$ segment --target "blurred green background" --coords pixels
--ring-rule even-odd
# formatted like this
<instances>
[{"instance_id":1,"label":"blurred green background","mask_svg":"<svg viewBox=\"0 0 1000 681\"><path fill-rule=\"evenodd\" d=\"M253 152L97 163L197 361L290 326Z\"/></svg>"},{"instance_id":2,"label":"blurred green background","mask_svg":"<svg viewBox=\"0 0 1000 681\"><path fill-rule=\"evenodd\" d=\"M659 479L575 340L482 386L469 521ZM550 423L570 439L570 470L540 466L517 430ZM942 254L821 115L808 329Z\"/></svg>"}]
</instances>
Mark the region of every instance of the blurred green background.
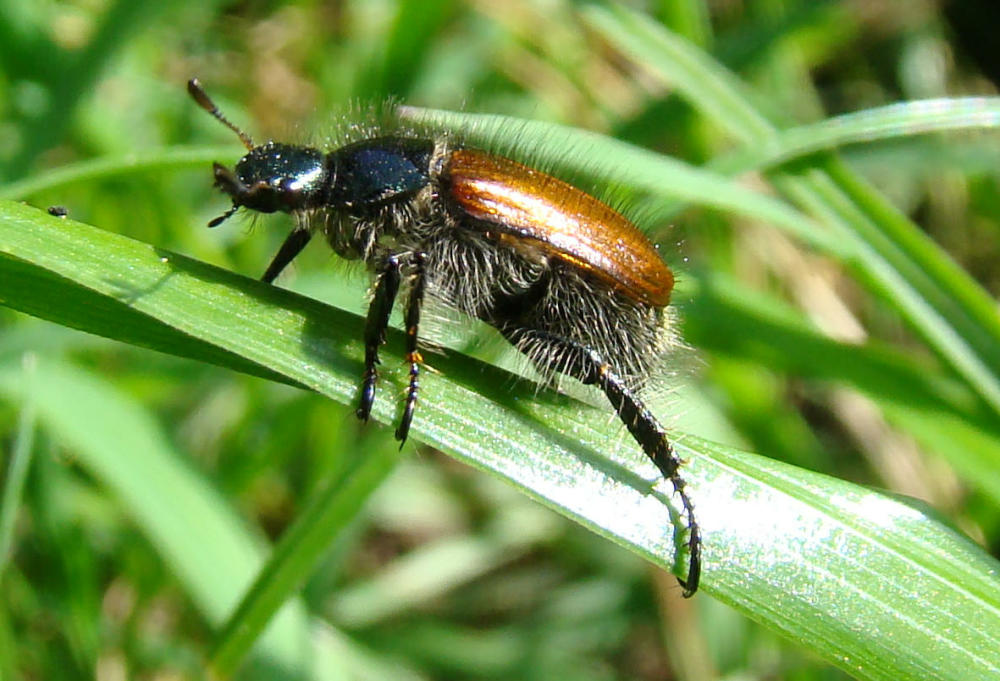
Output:
<instances>
[{"instance_id":1,"label":"blurred green background","mask_svg":"<svg viewBox=\"0 0 1000 681\"><path fill-rule=\"evenodd\" d=\"M295 609L307 626L290 645L313 648L323 678L462 679L840 679L848 675L706 595L683 602L673 576L523 497L511 487L412 442L397 459L389 428L356 424L351 407L278 383L100 338L0 307L0 370L8 377L48 361L65 383L64 428L52 427L12 388L0 393L4 473L0 678L200 678L230 605L206 606L186 589L185 564L142 530L141 503L80 462L78 447L91 446L133 462L138 479L175 475L142 466L154 449L205 484L252 540L232 551L254 556L289 527L318 488L369 461L384 461L387 477L314 568ZM287 233L283 217L205 228L228 204L211 186L208 157L231 162L241 153L234 137L189 101L183 83L196 75L230 118L256 138L321 140L347 102L392 98L421 107L511 115L583 128L722 172L741 170L739 153L766 142L733 110L700 108L691 83L678 82L618 33L605 4L557 0L366 2L131 3L94 1L59 3L0 2L0 177L5 197L66 206L72 219L256 277ZM863 263L847 262L745 213L642 194L633 202L681 282L677 302L682 349L670 378L671 427L841 478L920 499L996 556L1000 548L1000 429L994 308L982 304L1000 291L1000 136L987 130L915 135L925 117L839 151L844 167L873 184L930 239L916 242L890 214L868 243L940 266L933 279L955 263L970 277L954 285L967 296L953 303L929 282L911 303ZM781 129L904 100L996 94L1000 50L985 31L1000 23L991 2L666 1L628 6L740 76L747 101ZM311 246L280 284L358 312L364 309L365 277L335 268L328 250ZM738 184L796 200L795 189L765 173L746 173ZM53 172L93 158L109 162L65 181ZM288 674L254 658L240 674L275 679ZM952 309L986 311L963 326L947 315ZM761 166L788 160L807 169L814 158L801 151ZM799 209L822 218L822 209L800 194Z\"/></svg>"}]
</instances>

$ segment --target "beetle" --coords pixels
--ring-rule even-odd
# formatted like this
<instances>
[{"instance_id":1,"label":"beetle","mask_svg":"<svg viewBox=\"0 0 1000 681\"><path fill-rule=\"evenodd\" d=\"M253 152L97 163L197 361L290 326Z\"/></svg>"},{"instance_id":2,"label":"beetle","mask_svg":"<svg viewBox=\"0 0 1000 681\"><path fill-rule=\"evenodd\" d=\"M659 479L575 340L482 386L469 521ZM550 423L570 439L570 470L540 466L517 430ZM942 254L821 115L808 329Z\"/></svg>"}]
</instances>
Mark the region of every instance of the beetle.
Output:
<instances>
[{"instance_id":1,"label":"beetle","mask_svg":"<svg viewBox=\"0 0 1000 681\"><path fill-rule=\"evenodd\" d=\"M187 90L196 103L237 135L249 152L231 169L217 162L213 166L214 184L232 199L232 207L208 224L214 228L242 208L261 213L285 212L297 221L261 279L270 284L318 232L341 258L363 261L373 273L372 293L364 330L365 359L357 416L368 421L375 398L380 347L385 341L390 314L400 290L404 290L406 353L409 377L403 412L394 436L402 443L408 436L418 398L421 357L418 333L422 307L427 297L489 324L546 375L563 374L601 389L634 439L678 494L687 518L688 573L680 583L687 598L697 591L701 572L701 535L681 471L681 465L664 428L637 395L669 343L667 307L675 278L647 237L621 213L589 193L538 169L443 137L402 129L365 129L358 139L325 152L315 147L269 141L259 145L226 118L194 78Z\"/></svg>"}]
</instances>

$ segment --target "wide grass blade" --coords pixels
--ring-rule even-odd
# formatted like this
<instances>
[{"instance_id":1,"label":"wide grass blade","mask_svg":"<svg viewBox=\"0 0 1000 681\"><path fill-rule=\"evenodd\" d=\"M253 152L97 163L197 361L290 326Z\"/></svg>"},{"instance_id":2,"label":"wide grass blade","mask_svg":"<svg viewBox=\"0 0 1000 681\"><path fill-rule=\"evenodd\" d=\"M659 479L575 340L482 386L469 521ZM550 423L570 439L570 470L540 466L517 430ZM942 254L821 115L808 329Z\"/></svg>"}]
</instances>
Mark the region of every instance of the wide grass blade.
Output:
<instances>
[{"instance_id":1,"label":"wide grass blade","mask_svg":"<svg viewBox=\"0 0 1000 681\"><path fill-rule=\"evenodd\" d=\"M980 549L921 510L872 491L773 461L677 434L677 446L704 533L705 565L703 589L863 679L989 679L1000 673L1000 653L993 632L1000 630L1000 566ZM82 302L111 299L108 309L129 310L131 322L146 327L131 331L161 351L204 356L231 368L262 367L338 401L353 403L362 355L362 319L326 305L149 246L15 204L0 204L0 301L42 316L70 291ZM606 413L514 381L508 374L463 356L434 357L422 381L425 398L411 436L506 480L534 498L667 569L681 573L685 562L673 530L682 521L669 487ZM384 361L387 366L402 365L402 334L391 333ZM115 338L115 320L97 316L87 330ZM379 400L373 417L382 422L394 422L396 405ZM387 376L387 394L404 387L404 376ZM181 337L191 340L177 348L171 343Z\"/></svg>"},{"instance_id":2,"label":"wide grass blade","mask_svg":"<svg viewBox=\"0 0 1000 681\"><path fill-rule=\"evenodd\" d=\"M889 308L897 311L926 343L976 394L996 418L1000 413L1000 321L993 299L916 226L834 156L821 153L809 164L786 170L778 168L768 175L777 188L824 224L828 235L844 245L845 263L857 272L859 281ZM625 10L590 7L585 12L590 24L625 53L659 77L665 85L676 86L678 95L748 148L756 149L782 145L779 127L759 112L744 84L707 54L645 17ZM978 103L980 127L996 127L997 105L991 100ZM904 112L913 126L935 126L931 114L913 107ZM949 120L957 127L971 127L977 119L957 104ZM812 131L817 143L822 141L819 124ZM883 135L892 115L883 114ZM765 153L757 161L768 164Z\"/></svg>"}]
</instances>

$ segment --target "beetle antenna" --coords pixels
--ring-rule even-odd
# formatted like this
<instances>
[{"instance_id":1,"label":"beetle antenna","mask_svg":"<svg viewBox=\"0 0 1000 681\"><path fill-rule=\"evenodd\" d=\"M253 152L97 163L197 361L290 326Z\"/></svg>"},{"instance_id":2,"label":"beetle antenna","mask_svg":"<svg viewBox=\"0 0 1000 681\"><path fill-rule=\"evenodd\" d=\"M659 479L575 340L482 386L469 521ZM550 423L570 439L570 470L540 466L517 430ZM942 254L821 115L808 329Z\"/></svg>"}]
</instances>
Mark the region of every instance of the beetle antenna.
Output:
<instances>
[{"instance_id":1,"label":"beetle antenna","mask_svg":"<svg viewBox=\"0 0 1000 681\"><path fill-rule=\"evenodd\" d=\"M253 151L254 145L250 136L226 118L221 112L213 101L204 90L197 78L193 78L188 81L187 88L188 92L198 105L209 113L220 122L237 134L244 145L247 149Z\"/></svg>"}]
</instances>

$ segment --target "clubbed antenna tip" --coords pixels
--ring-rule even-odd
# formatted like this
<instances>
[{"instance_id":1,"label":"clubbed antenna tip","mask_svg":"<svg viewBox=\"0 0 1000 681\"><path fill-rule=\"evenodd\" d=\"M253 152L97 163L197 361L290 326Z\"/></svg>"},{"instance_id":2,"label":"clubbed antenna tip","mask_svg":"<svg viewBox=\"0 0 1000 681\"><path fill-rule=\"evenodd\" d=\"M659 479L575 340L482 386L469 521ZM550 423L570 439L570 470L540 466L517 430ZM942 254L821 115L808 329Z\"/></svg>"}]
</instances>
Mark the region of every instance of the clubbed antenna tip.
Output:
<instances>
[{"instance_id":1,"label":"clubbed antenna tip","mask_svg":"<svg viewBox=\"0 0 1000 681\"><path fill-rule=\"evenodd\" d=\"M213 101L204 90L197 78L193 78L188 81L187 86L188 92L198 105L231 130L236 133L244 145L249 150L255 148L251 137L225 117L218 108Z\"/></svg>"}]
</instances>

